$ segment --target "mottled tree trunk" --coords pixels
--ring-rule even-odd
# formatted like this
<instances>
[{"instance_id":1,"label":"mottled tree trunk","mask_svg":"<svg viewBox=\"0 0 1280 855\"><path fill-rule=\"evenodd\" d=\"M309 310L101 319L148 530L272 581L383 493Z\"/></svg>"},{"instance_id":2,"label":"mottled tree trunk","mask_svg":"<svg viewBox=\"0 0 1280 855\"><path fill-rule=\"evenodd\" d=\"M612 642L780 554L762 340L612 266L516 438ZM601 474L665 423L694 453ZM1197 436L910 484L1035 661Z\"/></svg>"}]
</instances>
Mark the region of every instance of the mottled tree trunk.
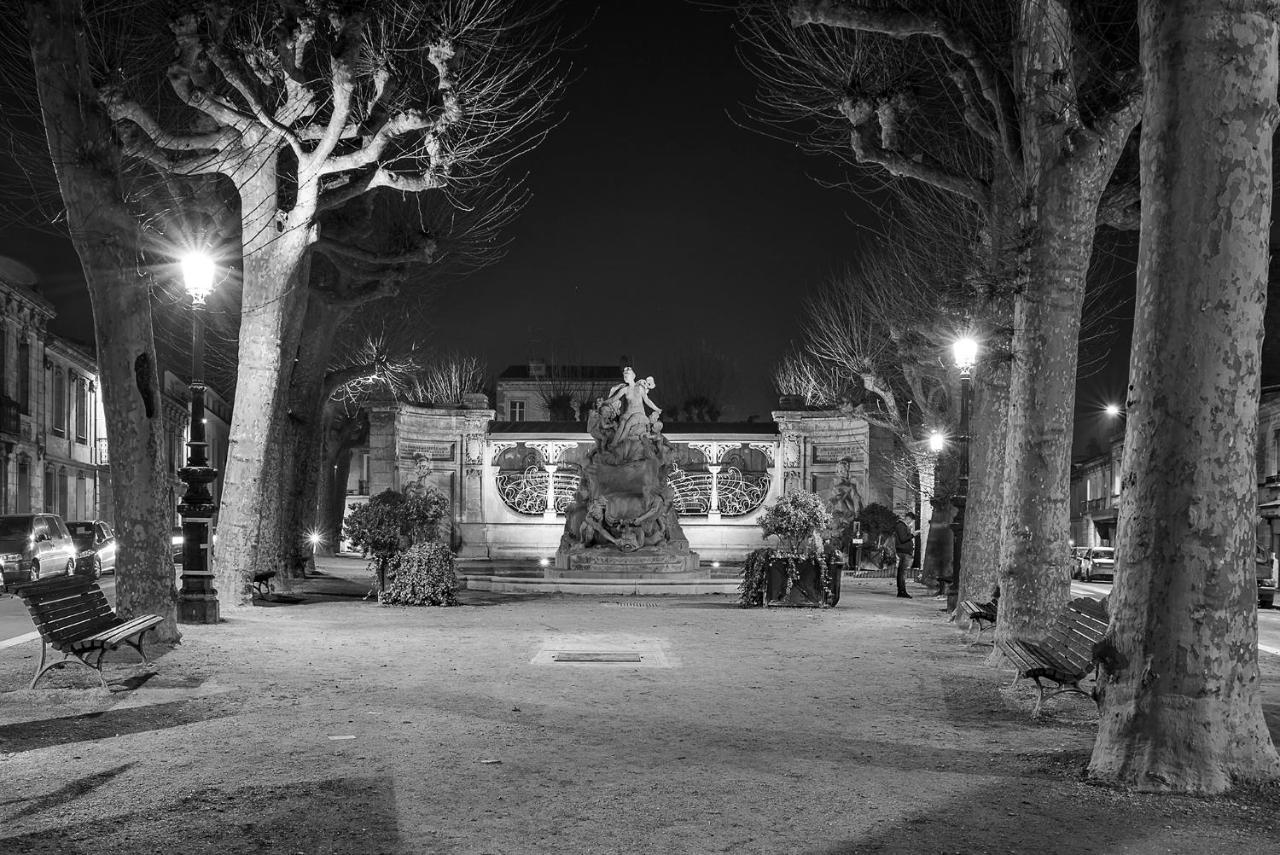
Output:
<instances>
[{"instance_id":1,"label":"mottled tree trunk","mask_svg":"<svg viewBox=\"0 0 1280 855\"><path fill-rule=\"evenodd\" d=\"M1070 169L1073 159L1046 172L1035 222L1039 237L1032 249L1026 289L1015 296L1009 389L1006 456L1003 475L1002 522L1004 529L1000 558L1001 618L997 628L997 638L1040 638L1069 599L1069 479L1080 319L1093 240L1097 207L1107 177L1100 168Z\"/></svg>"},{"instance_id":2,"label":"mottled tree trunk","mask_svg":"<svg viewBox=\"0 0 1280 855\"><path fill-rule=\"evenodd\" d=\"M1252 520L1256 510L1255 459L1261 340L1267 277L1272 189L1272 143L1277 114L1277 28L1262 4L1145 0L1138 5L1147 96L1141 143L1141 244L1117 544L1118 570L1110 601L1111 623L1103 648L1102 715L1089 772L1096 778L1143 790L1217 793L1237 782L1280 778L1280 763L1262 714L1257 657L1256 584L1252 574Z\"/></svg>"},{"instance_id":3,"label":"mottled tree trunk","mask_svg":"<svg viewBox=\"0 0 1280 855\"><path fill-rule=\"evenodd\" d=\"M119 154L115 148L109 120L100 107L88 76L88 64L82 39L86 28L79 2L29 2L29 34L43 121L72 239L84 271L93 310L98 365L107 430L115 528L120 542L116 565L117 610L124 618L151 612L166 618L157 629L157 641L176 642L180 637L176 623L176 590L169 543L168 492L159 380L153 336L148 282L138 274L139 229L125 204L118 178Z\"/></svg>"},{"instance_id":4,"label":"mottled tree trunk","mask_svg":"<svg viewBox=\"0 0 1280 855\"><path fill-rule=\"evenodd\" d=\"M282 356L288 346L306 288L299 284L299 272L308 241L308 230L278 226L274 156L246 168L247 179L240 184L244 262L236 396L230 435L216 543L213 559L221 605L231 611L251 604L253 573L264 565L260 557L262 547L273 548L271 521L264 537L264 512L270 512L263 498L278 482L279 452L269 455L268 448L276 437L288 372Z\"/></svg>"},{"instance_id":5,"label":"mottled tree trunk","mask_svg":"<svg viewBox=\"0 0 1280 855\"><path fill-rule=\"evenodd\" d=\"M1039 639L1069 598L1069 478L1080 318L1101 195L1138 116L1136 105L1111 117L1092 117L1093 127L1085 127L1070 108L1077 100L1070 88L1075 50L1068 6L1058 0L1029 0L1023 5L1021 27L1025 45L1020 78L1025 186L1029 188L1027 268L1023 286L1015 293L1008 412L1008 431L1002 503L1003 536L1000 549L1001 610L996 639Z\"/></svg>"},{"instance_id":6,"label":"mottled tree trunk","mask_svg":"<svg viewBox=\"0 0 1280 855\"><path fill-rule=\"evenodd\" d=\"M1003 535L1003 491L1008 428L1008 404L1010 365L1007 357L1012 307L1011 291L1015 291L1023 269L1020 257L1021 232L1016 214L1020 209L1019 180L1006 169L998 168L992 182L992 205L987 214L983 252L984 269L976 272L976 281L989 283L982 301L978 333L982 337L979 361L973 373L971 419L969 430L969 481L961 559L961 574L957 601L989 602L996 592ZM952 617L962 624L966 620L959 611Z\"/></svg>"},{"instance_id":7,"label":"mottled tree trunk","mask_svg":"<svg viewBox=\"0 0 1280 855\"><path fill-rule=\"evenodd\" d=\"M319 299L311 299L308 304L303 331L296 350L297 359L292 372L289 394L289 417L284 425L284 458L288 461L283 470L282 489L279 497L280 523L277 535L277 548L280 564L287 576L301 577L311 548L307 536L315 526L319 477L323 454L325 382L332 356L332 343L345 314Z\"/></svg>"},{"instance_id":8,"label":"mottled tree trunk","mask_svg":"<svg viewBox=\"0 0 1280 855\"><path fill-rule=\"evenodd\" d=\"M974 395L970 428L970 477L961 560L962 570L957 600L990 601L998 583L999 549L1001 538L1001 507L1006 445L1009 365L1006 360L988 356L974 371L973 390Z\"/></svg>"}]
</instances>

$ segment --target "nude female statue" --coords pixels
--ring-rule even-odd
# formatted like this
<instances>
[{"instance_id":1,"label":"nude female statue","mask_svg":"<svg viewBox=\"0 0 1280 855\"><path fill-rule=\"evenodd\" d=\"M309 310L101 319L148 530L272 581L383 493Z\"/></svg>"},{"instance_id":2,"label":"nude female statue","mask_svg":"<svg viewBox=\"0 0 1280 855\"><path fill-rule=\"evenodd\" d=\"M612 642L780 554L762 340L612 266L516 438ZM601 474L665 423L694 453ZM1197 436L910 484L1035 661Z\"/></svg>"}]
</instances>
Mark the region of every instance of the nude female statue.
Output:
<instances>
[{"instance_id":1,"label":"nude female statue","mask_svg":"<svg viewBox=\"0 0 1280 855\"><path fill-rule=\"evenodd\" d=\"M625 412L620 416L610 447L612 451L625 441L641 439L650 432L652 422L656 421L661 412L660 408L650 400L647 392L657 386L651 376L637 382L633 368L628 366L623 369L623 382L612 389L605 403L610 404L620 401L625 401ZM654 411L652 418L646 414L646 405Z\"/></svg>"}]
</instances>

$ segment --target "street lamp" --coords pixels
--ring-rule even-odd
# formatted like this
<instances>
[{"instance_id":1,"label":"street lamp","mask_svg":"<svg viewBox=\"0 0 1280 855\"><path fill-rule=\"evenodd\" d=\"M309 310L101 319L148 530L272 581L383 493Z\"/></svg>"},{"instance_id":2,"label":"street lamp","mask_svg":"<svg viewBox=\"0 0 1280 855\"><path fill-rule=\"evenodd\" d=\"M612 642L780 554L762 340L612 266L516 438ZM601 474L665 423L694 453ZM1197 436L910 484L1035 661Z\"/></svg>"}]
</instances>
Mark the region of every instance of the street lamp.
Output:
<instances>
[{"instance_id":1,"label":"street lamp","mask_svg":"<svg viewBox=\"0 0 1280 855\"><path fill-rule=\"evenodd\" d=\"M953 559L951 579L947 595L947 610L954 613L958 602L961 577L961 559L969 476L969 433L971 382L971 372L977 358L979 344L973 338L965 337L953 343L953 355L960 374L961 385L959 434L956 438L959 452L959 465L956 491L952 498L956 513L951 524L953 535Z\"/></svg>"},{"instance_id":2,"label":"street lamp","mask_svg":"<svg viewBox=\"0 0 1280 855\"><path fill-rule=\"evenodd\" d=\"M208 561L209 526L215 508L209 486L217 474L209 465L205 435L205 419L203 367L204 335L203 312L206 298L212 289L216 270L214 262L206 253L193 252L181 259L184 285L192 300L192 346L190 424L187 464L178 472L188 487L177 509L182 518L183 540L183 558L182 581L179 597L178 620L182 623L204 624L217 623L219 619L219 606Z\"/></svg>"},{"instance_id":3,"label":"street lamp","mask_svg":"<svg viewBox=\"0 0 1280 855\"><path fill-rule=\"evenodd\" d=\"M945 447L946 443L946 437L940 432L935 430L930 433L928 440L930 451L935 454L939 454Z\"/></svg>"}]
</instances>

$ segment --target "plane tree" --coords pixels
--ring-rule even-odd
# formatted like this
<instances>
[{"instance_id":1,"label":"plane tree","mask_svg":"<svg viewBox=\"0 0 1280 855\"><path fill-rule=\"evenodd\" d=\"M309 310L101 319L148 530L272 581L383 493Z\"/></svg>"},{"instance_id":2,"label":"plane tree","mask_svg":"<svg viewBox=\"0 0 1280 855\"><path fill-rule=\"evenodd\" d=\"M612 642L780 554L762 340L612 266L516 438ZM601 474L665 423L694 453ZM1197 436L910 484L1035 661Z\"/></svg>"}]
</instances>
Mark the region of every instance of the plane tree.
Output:
<instances>
[{"instance_id":1,"label":"plane tree","mask_svg":"<svg viewBox=\"0 0 1280 855\"><path fill-rule=\"evenodd\" d=\"M251 574L260 566L259 546L274 541L260 530L272 467L263 438L279 437L293 362L308 314L309 249L324 239L319 217L381 187L406 195L446 191L491 177L507 158L535 142L546 128L540 121L560 82L555 64L545 59L554 42L550 6L532 12L492 0L372 0L362 3L293 3L282 0L259 0L241 4L212 3L170 21L177 58L164 70L165 87L158 91L137 85L138 76L99 91L125 155L167 175L217 175L233 185L239 198L242 295L236 400L213 560L221 602L231 610L249 603Z\"/></svg>"},{"instance_id":2,"label":"plane tree","mask_svg":"<svg viewBox=\"0 0 1280 855\"><path fill-rule=\"evenodd\" d=\"M1001 637L1040 637L1049 617L1064 605L1069 587L1069 462L1081 308L1099 213L1113 204L1103 197L1140 114L1141 82L1136 60L1136 32L1130 3L1079 4L1049 0L976 4L927 0L894 2L795 0L769 6L775 15L748 12L748 57L764 84L766 103L788 120L815 126L829 149L837 139L854 167L896 189L912 183L965 204L982 220L986 262L970 276L988 356L976 375L973 516L965 523L993 537L966 537L965 570L998 566L1002 600ZM961 599L988 599L998 579L977 572L964 574Z\"/></svg>"}]
</instances>

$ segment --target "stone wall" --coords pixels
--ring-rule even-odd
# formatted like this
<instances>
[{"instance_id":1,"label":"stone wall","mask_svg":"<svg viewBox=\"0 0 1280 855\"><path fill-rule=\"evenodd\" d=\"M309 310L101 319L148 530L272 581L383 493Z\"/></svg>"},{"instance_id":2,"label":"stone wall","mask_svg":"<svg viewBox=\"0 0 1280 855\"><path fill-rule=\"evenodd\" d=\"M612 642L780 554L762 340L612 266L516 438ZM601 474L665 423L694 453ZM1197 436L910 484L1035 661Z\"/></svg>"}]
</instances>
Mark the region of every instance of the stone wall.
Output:
<instances>
[{"instance_id":1,"label":"stone wall","mask_svg":"<svg viewBox=\"0 0 1280 855\"><path fill-rule=\"evenodd\" d=\"M399 404L373 408L370 414L369 457L369 492L372 496L386 489L402 490L412 483L430 483L448 494L453 510L451 542L461 559L526 560L554 557L564 525L563 513L518 513L505 503L497 490L498 455L518 443L539 450L537 465L550 472L577 459L594 444L592 438L578 429L563 433L545 430L550 425L493 432L494 410L441 409ZM776 413L777 431L734 434L728 425L724 431L683 434L675 423L667 434L669 441L702 454L708 471L719 472L722 451L747 447L758 450L769 461L771 481L762 506L752 512L729 518L715 512L681 516L681 525L693 549L705 561L737 561L764 543L757 519L785 490L808 489L827 497L837 479L847 473L863 503L877 501L892 507L903 504L901 490L893 483L893 436L848 413L829 411L784 411Z\"/></svg>"}]
</instances>

